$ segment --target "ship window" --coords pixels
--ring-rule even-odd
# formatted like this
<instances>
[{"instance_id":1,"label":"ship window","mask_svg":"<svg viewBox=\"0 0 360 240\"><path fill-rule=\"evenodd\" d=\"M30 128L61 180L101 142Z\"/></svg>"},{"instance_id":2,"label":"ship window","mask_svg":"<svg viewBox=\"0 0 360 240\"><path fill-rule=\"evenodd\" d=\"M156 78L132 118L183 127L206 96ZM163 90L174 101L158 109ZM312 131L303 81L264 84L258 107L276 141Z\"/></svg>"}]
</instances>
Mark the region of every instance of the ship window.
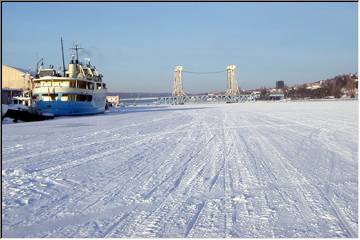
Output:
<instances>
[{"instance_id":1,"label":"ship window","mask_svg":"<svg viewBox=\"0 0 360 240\"><path fill-rule=\"evenodd\" d=\"M93 90L94 88L94 83L88 82L88 89Z\"/></svg>"},{"instance_id":2,"label":"ship window","mask_svg":"<svg viewBox=\"0 0 360 240\"><path fill-rule=\"evenodd\" d=\"M101 89L101 83L97 83L97 89Z\"/></svg>"},{"instance_id":3,"label":"ship window","mask_svg":"<svg viewBox=\"0 0 360 240\"><path fill-rule=\"evenodd\" d=\"M61 101L68 101L85 102L91 102L92 100L92 96L90 95L71 94L63 94L61 98Z\"/></svg>"},{"instance_id":4,"label":"ship window","mask_svg":"<svg viewBox=\"0 0 360 240\"><path fill-rule=\"evenodd\" d=\"M75 101L76 99L76 95L71 94L68 96L69 100L70 101Z\"/></svg>"},{"instance_id":5,"label":"ship window","mask_svg":"<svg viewBox=\"0 0 360 240\"><path fill-rule=\"evenodd\" d=\"M63 94L61 97L61 101L69 101L69 96L67 94Z\"/></svg>"},{"instance_id":6,"label":"ship window","mask_svg":"<svg viewBox=\"0 0 360 240\"><path fill-rule=\"evenodd\" d=\"M86 89L86 82L82 81L78 81L78 88Z\"/></svg>"},{"instance_id":7,"label":"ship window","mask_svg":"<svg viewBox=\"0 0 360 240\"><path fill-rule=\"evenodd\" d=\"M56 75L56 71L51 69L46 69L48 70L40 70L39 75L39 77L51 76L55 76Z\"/></svg>"},{"instance_id":8,"label":"ship window","mask_svg":"<svg viewBox=\"0 0 360 240\"><path fill-rule=\"evenodd\" d=\"M76 94L62 94L61 101L76 101Z\"/></svg>"},{"instance_id":9,"label":"ship window","mask_svg":"<svg viewBox=\"0 0 360 240\"><path fill-rule=\"evenodd\" d=\"M88 101L89 103L92 99L92 96L90 95L77 95L77 101L83 102Z\"/></svg>"},{"instance_id":10,"label":"ship window","mask_svg":"<svg viewBox=\"0 0 360 240\"><path fill-rule=\"evenodd\" d=\"M76 86L76 81L70 81L69 86L71 88L75 88Z\"/></svg>"},{"instance_id":11,"label":"ship window","mask_svg":"<svg viewBox=\"0 0 360 240\"><path fill-rule=\"evenodd\" d=\"M45 94L41 95L43 96L43 101L54 101L58 99L58 94Z\"/></svg>"}]
</instances>

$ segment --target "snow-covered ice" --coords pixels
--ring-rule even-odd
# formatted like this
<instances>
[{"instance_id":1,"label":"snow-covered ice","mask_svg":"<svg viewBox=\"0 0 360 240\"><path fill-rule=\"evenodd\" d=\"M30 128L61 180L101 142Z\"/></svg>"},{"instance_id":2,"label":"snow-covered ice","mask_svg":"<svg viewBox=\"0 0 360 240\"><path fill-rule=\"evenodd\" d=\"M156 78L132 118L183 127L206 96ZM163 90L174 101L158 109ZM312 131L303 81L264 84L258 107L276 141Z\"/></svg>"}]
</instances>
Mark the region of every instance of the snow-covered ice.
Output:
<instances>
[{"instance_id":1,"label":"snow-covered ice","mask_svg":"<svg viewBox=\"0 0 360 240\"><path fill-rule=\"evenodd\" d=\"M136 107L117 113L79 117L64 117L49 121L3 125L2 146L2 229L4 237L358 237L358 101L321 101L316 102L295 102L193 105L176 106Z\"/></svg>"}]
</instances>

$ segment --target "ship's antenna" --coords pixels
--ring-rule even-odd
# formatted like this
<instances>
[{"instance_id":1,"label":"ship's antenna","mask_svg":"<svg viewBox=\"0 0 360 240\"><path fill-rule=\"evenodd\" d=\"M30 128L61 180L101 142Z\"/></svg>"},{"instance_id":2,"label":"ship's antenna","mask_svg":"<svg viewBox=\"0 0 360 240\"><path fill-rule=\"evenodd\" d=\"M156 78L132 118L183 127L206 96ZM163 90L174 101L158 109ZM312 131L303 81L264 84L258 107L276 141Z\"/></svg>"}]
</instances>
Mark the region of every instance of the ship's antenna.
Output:
<instances>
[{"instance_id":1,"label":"ship's antenna","mask_svg":"<svg viewBox=\"0 0 360 240\"><path fill-rule=\"evenodd\" d=\"M77 46L79 45L77 44L76 43L74 48L69 48L76 51L76 61L78 62L79 57L78 56L78 50L80 49L84 49Z\"/></svg>"},{"instance_id":2,"label":"ship's antenna","mask_svg":"<svg viewBox=\"0 0 360 240\"><path fill-rule=\"evenodd\" d=\"M63 40L61 36L61 44L62 56L63 70L63 75L65 78L65 73L66 71L65 66L64 55L63 44Z\"/></svg>"}]
</instances>

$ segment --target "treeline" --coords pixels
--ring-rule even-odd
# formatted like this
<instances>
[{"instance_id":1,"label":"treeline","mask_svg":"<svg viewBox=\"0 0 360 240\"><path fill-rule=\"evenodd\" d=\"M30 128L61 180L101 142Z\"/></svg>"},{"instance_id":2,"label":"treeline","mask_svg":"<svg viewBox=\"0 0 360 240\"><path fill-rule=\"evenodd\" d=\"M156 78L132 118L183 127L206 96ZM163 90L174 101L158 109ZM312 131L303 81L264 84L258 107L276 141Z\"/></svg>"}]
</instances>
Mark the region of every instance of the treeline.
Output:
<instances>
[{"instance_id":1,"label":"treeline","mask_svg":"<svg viewBox=\"0 0 360 240\"><path fill-rule=\"evenodd\" d=\"M298 99L310 98L314 99L329 98L339 98L344 97L353 98L357 95L358 83L357 81L358 77L356 74L345 74L343 75L339 75L333 78L328 79L308 84L304 84L288 87L286 85L284 89L279 89L274 92L274 89L264 88L258 89L260 92L259 100L269 100L271 99L270 95L276 93L283 93L285 98Z\"/></svg>"},{"instance_id":2,"label":"treeline","mask_svg":"<svg viewBox=\"0 0 360 240\"><path fill-rule=\"evenodd\" d=\"M357 84L357 76L353 74L348 74L346 75L340 75L330 79L328 79L311 84L304 84L299 86L286 88L285 87L284 92L285 98L290 98L294 99L301 98L315 98L313 99L330 97L339 98L343 96L354 98L355 94L358 87ZM315 85L320 86L317 88L310 88Z\"/></svg>"}]
</instances>

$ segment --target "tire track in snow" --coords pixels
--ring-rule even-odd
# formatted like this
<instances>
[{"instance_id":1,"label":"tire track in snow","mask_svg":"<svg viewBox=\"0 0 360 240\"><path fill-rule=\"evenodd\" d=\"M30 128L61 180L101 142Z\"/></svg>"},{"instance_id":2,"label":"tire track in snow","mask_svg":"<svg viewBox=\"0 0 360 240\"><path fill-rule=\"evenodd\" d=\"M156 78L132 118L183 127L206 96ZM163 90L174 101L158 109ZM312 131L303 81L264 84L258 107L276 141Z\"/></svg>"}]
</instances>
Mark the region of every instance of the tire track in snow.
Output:
<instances>
[{"instance_id":1,"label":"tire track in snow","mask_svg":"<svg viewBox=\"0 0 360 240\"><path fill-rule=\"evenodd\" d=\"M296 176L299 182L305 182L309 187L302 187L299 183L297 188L300 188L303 195L313 195L314 193L306 189L317 189L321 196L324 200L330 204L327 204L331 207L331 211L335 216L337 218L341 228L348 237L352 237L356 236L356 235L343 216L334 202L332 201L330 195L329 197L330 191L331 179L333 176L335 166L334 157L334 152L330 149L325 144L321 143L321 146L326 146L330 155L328 158L329 164L329 172L327 175L324 185L324 189L319 187L319 184L321 184L318 179L314 179L310 182L314 182L311 184L306 178L299 176L299 172L296 167L292 166L293 172L291 175L292 177ZM297 210L302 217L305 224L308 220L308 217L303 216L302 211L305 210L301 208ZM320 133L322 128L320 128L313 131L310 135L309 141L313 141L312 139L312 135ZM280 148L275 148L270 151L276 151ZM273 140L273 144L277 142ZM281 162L287 162L286 160ZM318 184L312 184L318 182Z\"/></svg>"},{"instance_id":2,"label":"tire track in snow","mask_svg":"<svg viewBox=\"0 0 360 240\"><path fill-rule=\"evenodd\" d=\"M55 216L62 211L66 206L67 202L62 203L64 204L58 205L58 206L54 208L54 205L52 205L52 209L59 209L49 217L53 217ZM74 202L78 202L77 201L83 199L83 194L81 194L80 196L79 194L78 200L75 199ZM120 151L123 149L118 149L118 150L110 152L105 153L110 155L115 152ZM49 214L49 209L41 209L43 210L42 212ZM61 169L63 173L64 170L68 170L69 169L64 169L63 166L59 166L58 169ZM57 205L57 204L59 200L57 199L55 199L53 204ZM102 156L104 155L96 155L98 156L93 156L94 158L97 157ZM172 131L176 131L178 129L176 128ZM178 128L185 127L187 126L182 126ZM74 167L79 166L75 164ZM54 171L54 169L50 169L53 171ZM157 135L160 136L161 134ZM39 214L41 215L40 212ZM146 141L145 139L144 141ZM128 145L127 147L129 147ZM154 148L153 150L155 150Z\"/></svg>"},{"instance_id":3,"label":"tire track in snow","mask_svg":"<svg viewBox=\"0 0 360 240\"><path fill-rule=\"evenodd\" d=\"M142 227L137 231L143 233L139 236L153 236L164 236L162 235L157 235L157 232L161 230L166 223L166 219L172 218L177 219L176 215L179 214L179 208L184 205L191 195L192 190L196 190L198 185L202 186L202 181L199 181L205 173L205 168L208 164L200 162L204 158L200 158L199 160L200 152L205 153L204 148L211 148L210 144L214 138L211 134L207 134L207 137L210 137L203 146L200 151L196 150L195 155L190 158L183 166L177 169L183 169L178 175L177 179L173 179L175 180L175 185L165 192L167 192L166 197L150 215L141 223ZM195 166L201 165L198 167L194 167L192 168L199 169L194 172L189 168L190 164L190 160L195 162ZM190 178L185 181L184 176L186 173ZM160 183L163 184L169 181L167 177L166 179ZM196 224L189 219L189 224L193 223L192 227ZM178 196L176 202L174 203L174 196ZM199 147L192 146L193 151ZM190 232L190 228L191 227L187 226L188 232ZM144 228L144 226L152 226L149 228ZM200 141L199 140L193 141L197 143ZM183 192L183 193L179 196L179 192ZM171 212L170 209L168 206L171 206ZM158 185L157 188L161 188ZM163 221L159 221L160 218ZM191 175L188 174L191 172ZM174 171L177 172L178 170Z\"/></svg>"},{"instance_id":4,"label":"tire track in snow","mask_svg":"<svg viewBox=\"0 0 360 240\"><path fill-rule=\"evenodd\" d=\"M152 157L147 157L145 162L141 161L136 161L136 163L121 171L120 175L119 174L115 174L118 169L123 165L125 164L121 163L116 167L106 172L105 175L115 175L115 177L106 180L110 183L114 182L114 180L131 169L137 169L141 167L139 166L143 166L143 168L136 174L131 178L131 180L135 180L139 178L142 175L140 175L146 168L151 166L151 162L157 158L159 156L154 152L158 152L158 148L154 148L144 149L141 146L142 151L139 153L137 153L127 160L128 163L132 163L135 160L144 158L144 156L150 156ZM109 192L114 197L119 194L120 189L122 189L125 187L120 184L119 187L111 190L107 190L108 194ZM169 145L163 145L163 147L169 147ZM156 140L161 141L161 138ZM156 143L151 144L156 146ZM146 151L150 149L150 152ZM159 152L160 155L163 152ZM105 196L107 195L106 193Z\"/></svg>"},{"instance_id":5,"label":"tire track in snow","mask_svg":"<svg viewBox=\"0 0 360 240\"><path fill-rule=\"evenodd\" d=\"M190 159L191 160L195 157L193 156L191 156ZM113 232L116 232L117 230L115 227ZM151 223L149 223L155 226L157 224ZM171 191L170 190L169 194L173 193ZM134 216L136 213L137 212L134 212ZM197 154L199 153L195 153L195 155ZM188 160L188 162L189 162L189 161ZM115 233L115 235L116 235L116 234Z\"/></svg>"},{"instance_id":6,"label":"tire track in snow","mask_svg":"<svg viewBox=\"0 0 360 240\"><path fill-rule=\"evenodd\" d=\"M188 236L190 232L196 224L199 218L199 216L203 209L205 204L205 200L203 201L199 204L197 206L197 210L193 217L190 221L186 228L185 237L189 237Z\"/></svg>"},{"instance_id":7,"label":"tire track in snow","mask_svg":"<svg viewBox=\"0 0 360 240\"><path fill-rule=\"evenodd\" d=\"M190 162L197 160L196 157L201 153L202 149L200 151L196 151L195 154L191 154L190 158L183 166L178 168L184 168L183 170L176 179L173 187L168 190L165 197L161 202L156 209L149 214L141 225L144 226L152 225L149 233L149 229L141 230L142 228L138 231L144 233L140 236L157 236L155 229L159 230L162 229L159 225L164 224L164 220L171 218L173 214L178 214L179 209L187 200L190 196L191 191L197 183L200 177L204 171L205 164L203 164L197 174L189 179L185 185L180 185L180 183L184 181L184 176L187 171ZM207 144L211 143L211 139L207 141ZM180 199L176 197L173 195L180 196ZM180 195L179 191L184 191ZM160 217L163 221L158 221ZM175 206L172 204L175 200ZM170 181L167 177L166 181ZM169 205L173 207L165 207ZM197 149L196 147L192 149Z\"/></svg>"},{"instance_id":8,"label":"tire track in snow","mask_svg":"<svg viewBox=\"0 0 360 240\"><path fill-rule=\"evenodd\" d=\"M83 147L100 146L104 143L112 144L112 142L128 140L134 138L147 138L152 137L154 133L152 132L146 134L138 134L134 136L130 136L119 139L119 136L117 135L114 137L107 137L106 139L95 141L82 143L80 144L75 140L80 140L76 138L72 138L71 141L65 141L62 143L68 143L68 146L62 144L63 147L50 150L42 151L44 150L34 152L30 154L26 154L26 157L23 156L12 158L3 162L5 164L9 162L12 164L17 161L23 160L27 160L39 157L40 156L50 156L61 153L70 152ZM122 129L129 129L128 125L123 127L115 128L99 131L102 132L109 132L107 133L115 132ZM143 122L139 124L133 124L129 127L137 127L150 124L147 122ZM93 139L93 136L95 133L81 137L87 139ZM170 117L168 121L176 117ZM41 145L43 145L44 141L40 141ZM32 145L33 149L36 146ZM69 140L68 138L63 140ZM49 161L46 158L45 161ZM48 149L48 147L45 148Z\"/></svg>"},{"instance_id":9,"label":"tire track in snow","mask_svg":"<svg viewBox=\"0 0 360 240\"><path fill-rule=\"evenodd\" d=\"M340 224L342 229L343 229L347 236L354 236L350 226L348 226L346 222L338 211L336 207L330 202L330 206L332 207L332 210L339 221ZM304 189L310 189L315 188L319 190L321 190L322 194L328 202L331 201L332 200L327 197L326 193L315 184L310 184L311 188L304 188L300 185L298 183L298 187L302 190L303 195L312 195L313 193L306 190ZM305 217L302 212L305 209L301 208L298 208L298 207L294 202L293 205L297 210L299 214L302 218L305 225L307 225L308 217ZM290 167L294 170L292 170L292 174L287 174L292 177L297 176L298 180L298 182L302 182L304 181L299 179L303 179L304 179L307 184L309 184L307 180L298 176L298 172L296 168ZM268 152L274 152L279 156L280 156L276 149L278 148L270 148ZM271 147L274 142L275 138L272 142L273 143L268 142L263 139L264 144L266 142L265 146L266 145ZM321 129L315 129L311 134L311 136L317 133L320 133ZM325 190L329 188L329 183L328 180L325 186ZM331 172L333 167L331 164L331 157L330 159L330 174ZM287 161L280 157L278 157L284 161L280 162L287 162ZM289 197L290 197L286 191L284 193ZM287 167L283 168L285 170L286 168ZM309 226L306 227L309 228Z\"/></svg>"}]
</instances>

